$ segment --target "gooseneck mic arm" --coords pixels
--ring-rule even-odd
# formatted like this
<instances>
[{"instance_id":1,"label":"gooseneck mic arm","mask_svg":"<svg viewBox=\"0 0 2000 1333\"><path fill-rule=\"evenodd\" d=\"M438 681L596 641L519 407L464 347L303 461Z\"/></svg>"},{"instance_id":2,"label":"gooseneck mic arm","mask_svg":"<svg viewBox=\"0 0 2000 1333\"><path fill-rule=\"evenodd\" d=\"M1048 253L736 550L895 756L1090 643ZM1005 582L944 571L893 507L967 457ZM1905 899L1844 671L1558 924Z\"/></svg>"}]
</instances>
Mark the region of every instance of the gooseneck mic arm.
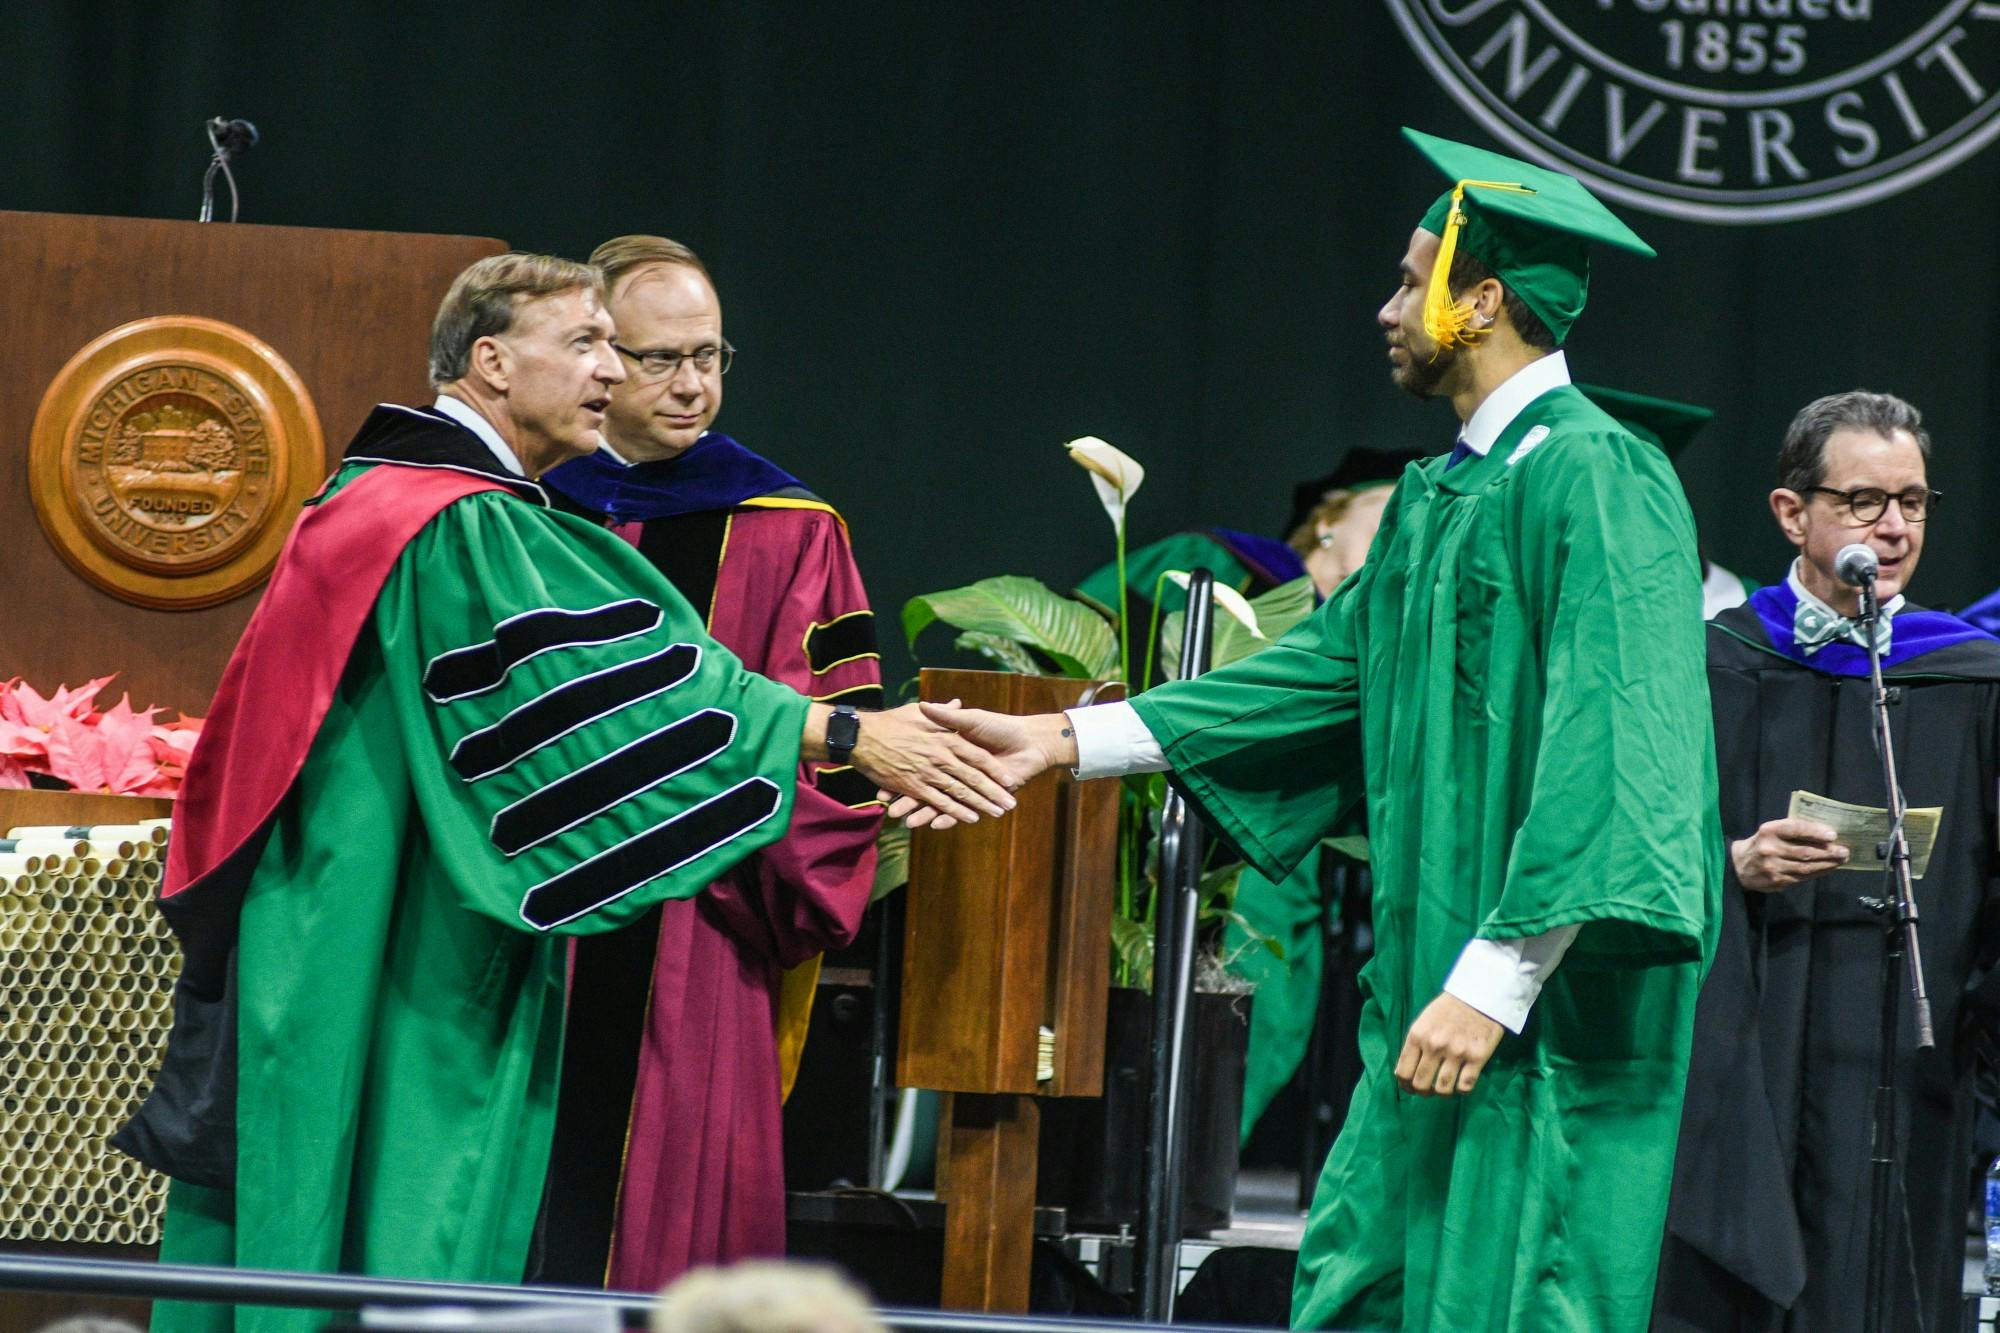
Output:
<instances>
[{"instance_id":1,"label":"gooseneck mic arm","mask_svg":"<svg viewBox=\"0 0 2000 1333\"><path fill-rule=\"evenodd\" d=\"M255 125L243 119L225 119L218 116L206 121L205 128L213 153L203 180L203 195L197 221L208 222L213 220L213 185L216 174L220 170L229 189L231 207L229 219L233 224L237 219L240 201L230 164L232 158L245 152L259 141L259 135Z\"/></svg>"}]
</instances>

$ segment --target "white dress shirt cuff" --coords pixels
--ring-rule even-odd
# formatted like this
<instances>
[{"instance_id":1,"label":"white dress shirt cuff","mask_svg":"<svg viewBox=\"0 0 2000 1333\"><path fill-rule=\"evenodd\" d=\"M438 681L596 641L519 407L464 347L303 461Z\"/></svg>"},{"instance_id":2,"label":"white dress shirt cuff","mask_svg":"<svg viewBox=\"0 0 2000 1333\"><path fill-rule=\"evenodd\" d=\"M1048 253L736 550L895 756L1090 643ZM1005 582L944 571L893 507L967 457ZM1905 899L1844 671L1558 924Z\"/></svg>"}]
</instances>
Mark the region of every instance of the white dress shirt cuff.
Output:
<instances>
[{"instance_id":1,"label":"white dress shirt cuff","mask_svg":"<svg viewBox=\"0 0 2000 1333\"><path fill-rule=\"evenodd\" d=\"M1127 774L1164 771L1170 767L1161 748L1130 703L1114 702L1065 710L1077 744L1078 762L1073 772L1079 780L1123 776Z\"/></svg>"},{"instance_id":2,"label":"white dress shirt cuff","mask_svg":"<svg viewBox=\"0 0 2000 1333\"><path fill-rule=\"evenodd\" d=\"M1540 991L1572 942L1579 927L1571 924L1534 936L1510 939L1473 939L1467 943L1442 989L1497 1022L1510 1031L1519 1034Z\"/></svg>"}]
</instances>

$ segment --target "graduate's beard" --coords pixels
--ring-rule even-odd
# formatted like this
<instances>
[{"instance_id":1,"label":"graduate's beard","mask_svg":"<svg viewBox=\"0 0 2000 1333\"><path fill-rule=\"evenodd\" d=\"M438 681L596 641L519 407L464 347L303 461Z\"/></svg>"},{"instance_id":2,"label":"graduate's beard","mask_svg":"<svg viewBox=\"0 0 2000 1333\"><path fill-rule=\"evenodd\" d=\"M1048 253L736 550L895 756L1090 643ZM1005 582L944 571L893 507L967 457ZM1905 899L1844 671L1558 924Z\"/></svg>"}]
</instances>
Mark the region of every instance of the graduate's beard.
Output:
<instances>
[{"instance_id":1,"label":"graduate's beard","mask_svg":"<svg viewBox=\"0 0 2000 1333\"><path fill-rule=\"evenodd\" d=\"M1456 365L1459 353L1457 348L1439 347L1433 359L1427 360L1420 357L1412 350L1405 364L1395 369L1392 376L1393 382L1400 388L1422 400L1438 396L1440 385Z\"/></svg>"}]
</instances>

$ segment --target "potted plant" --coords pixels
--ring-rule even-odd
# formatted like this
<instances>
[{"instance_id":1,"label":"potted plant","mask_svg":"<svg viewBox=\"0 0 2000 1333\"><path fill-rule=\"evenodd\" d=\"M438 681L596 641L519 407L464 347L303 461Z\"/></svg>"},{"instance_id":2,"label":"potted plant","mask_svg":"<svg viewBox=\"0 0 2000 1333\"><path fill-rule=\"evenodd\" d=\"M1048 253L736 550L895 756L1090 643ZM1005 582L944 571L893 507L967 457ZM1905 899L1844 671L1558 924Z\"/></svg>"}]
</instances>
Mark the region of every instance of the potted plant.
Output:
<instances>
[{"instance_id":1,"label":"potted plant","mask_svg":"<svg viewBox=\"0 0 2000 1333\"><path fill-rule=\"evenodd\" d=\"M1168 788L1163 774L1148 774L1122 780L1105 1093L1102 1100L1049 1101L1045 1106L1039 1198L1068 1207L1074 1220L1110 1228L1135 1223L1139 1205L1137 1172L1105 1172L1104 1161L1135 1160L1145 1133L1154 921L1160 878L1157 834ZM1170 578L1186 586L1185 571L1164 573L1149 599L1155 611L1136 642L1144 654L1135 674L1135 638L1125 586L1126 506L1145 478L1140 464L1102 440L1088 437L1069 443L1069 456L1088 472L1114 529L1119 575L1119 606L1059 594L1035 579L1008 574L910 599L902 623L914 652L919 636L939 623L958 631L952 646L979 653L1000 670L1125 682L1134 693L1178 673L1181 612L1159 617L1161 586ZM1222 948L1224 925L1234 923L1248 948L1282 949L1235 913L1234 897L1241 866L1212 844L1204 868L1200 906L1202 938L1193 1015L1195 1048L1203 1065L1190 1134L1186 1219L1190 1232L1226 1226L1233 1199L1250 984L1234 971ZM1220 585L1211 665L1222 666L1261 649L1312 611L1315 601L1310 579L1299 579L1251 601ZM891 828L883 864L890 865L908 833Z\"/></svg>"}]
</instances>

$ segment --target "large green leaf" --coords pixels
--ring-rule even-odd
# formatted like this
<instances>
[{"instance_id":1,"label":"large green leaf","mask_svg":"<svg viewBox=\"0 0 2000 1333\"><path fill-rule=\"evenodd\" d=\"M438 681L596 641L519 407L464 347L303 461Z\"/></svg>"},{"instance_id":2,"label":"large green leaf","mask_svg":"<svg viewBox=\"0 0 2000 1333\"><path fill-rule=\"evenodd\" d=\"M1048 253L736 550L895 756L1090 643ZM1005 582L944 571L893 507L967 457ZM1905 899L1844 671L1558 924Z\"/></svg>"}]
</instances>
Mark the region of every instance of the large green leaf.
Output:
<instances>
[{"instance_id":1,"label":"large green leaf","mask_svg":"<svg viewBox=\"0 0 2000 1333\"><path fill-rule=\"evenodd\" d=\"M1214 616L1211 649L1211 669L1223 667L1268 647L1312 613L1318 603L1310 577L1300 577L1248 601L1257 619L1262 638L1254 635L1233 616L1219 612ZM1162 617L1160 656L1162 673L1173 678L1179 676L1179 658L1185 619L1184 612L1177 611Z\"/></svg>"},{"instance_id":2,"label":"large green leaf","mask_svg":"<svg viewBox=\"0 0 2000 1333\"><path fill-rule=\"evenodd\" d=\"M1114 916L1111 922L1111 931L1114 960L1119 964L1119 984L1133 985L1150 990L1152 983L1153 955L1153 933L1149 926L1122 916Z\"/></svg>"},{"instance_id":3,"label":"large green leaf","mask_svg":"<svg viewBox=\"0 0 2000 1333\"><path fill-rule=\"evenodd\" d=\"M1222 966L1233 970L1237 958L1245 951L1254 947L1263 947L1276 961L1286 961L1286 953L1281 941L1261 930L1242 914L1233 910L1216 914L1221 918L1236 926L1244 937L1243 942L1238 948L1219 957Z\"/></svg>"},{"instance_id":4,"label":"large green leaf","mask_svg":"<svg viewBox=\"0 0 2000 1333\"><path fill-rule=\"evenodd\" d=\"M1009 638L1045 654L1068 677L1087 679L1117 674L1118 643L1110 625L1096 612L1081 602L1058 595L1037 580L1019 576L996 576L969 585L915 597L905 604L902 623L912 648L922 631L939 620L961 631Z\"/></svg>"},{"instance_id":5,"label":"large green leaf","mask_svg":"<svg viewBox=\"0 0 2000 1333\"><path fill-rule=\"evenodd\" d=\"M1244 866L1239 862L1230 862L1205 870L1201 878L1198 893L1201 919L1232 911Z\"/></svg>"},{"instance_id":6,"label":"large green leaf","mask_svg":"<svg viewBox=\"0 0 2000 1333\"><path fill-rule=\"evenodd\" d=\"M871 902L878 901L906 885L910 875L911 831L907 826L897 821L885 820L878 834L877 847L877 864L871 894Z\"/></svg>"},{"instance_id":7,"label":"large green leaf","mask_svg":"<svg viewBox=\"0 0 2000 1333\"><path fill-rule=\"evenodd\" d=\"M955 648L977 652L1005 671L1021 674L1039 674L1040 668L1024 646L1017 640L1000 635L974 631L969 631L959 635L953 644Z\"/></svg>"},{"instance_id":8,"label":"large green leaf","mask_svg":"<svg viewBox=\"0 0 2000 1333\"><path fill-rule=\"evenodd\" d=\"M1269 646L1313 613L1319 603L1311 577L1302 576L1249 600L1264 638L1257 639L1247 633L1231 618L1223 617L1218 627L1215 665L1224 665Z\"/></svg>"},{"instance_id":9,"label":"large green leaf","mask_svg":"<svg viewBox=\"0 0 2000 1333\"><path fill-rule=\"evenodd\" d=\"M1369 840L1365 834L1342 835L1322 839L1322 845L1336 853L1357 861L1366 862L1370 860Z\"/></svg>"}]
</instances>

